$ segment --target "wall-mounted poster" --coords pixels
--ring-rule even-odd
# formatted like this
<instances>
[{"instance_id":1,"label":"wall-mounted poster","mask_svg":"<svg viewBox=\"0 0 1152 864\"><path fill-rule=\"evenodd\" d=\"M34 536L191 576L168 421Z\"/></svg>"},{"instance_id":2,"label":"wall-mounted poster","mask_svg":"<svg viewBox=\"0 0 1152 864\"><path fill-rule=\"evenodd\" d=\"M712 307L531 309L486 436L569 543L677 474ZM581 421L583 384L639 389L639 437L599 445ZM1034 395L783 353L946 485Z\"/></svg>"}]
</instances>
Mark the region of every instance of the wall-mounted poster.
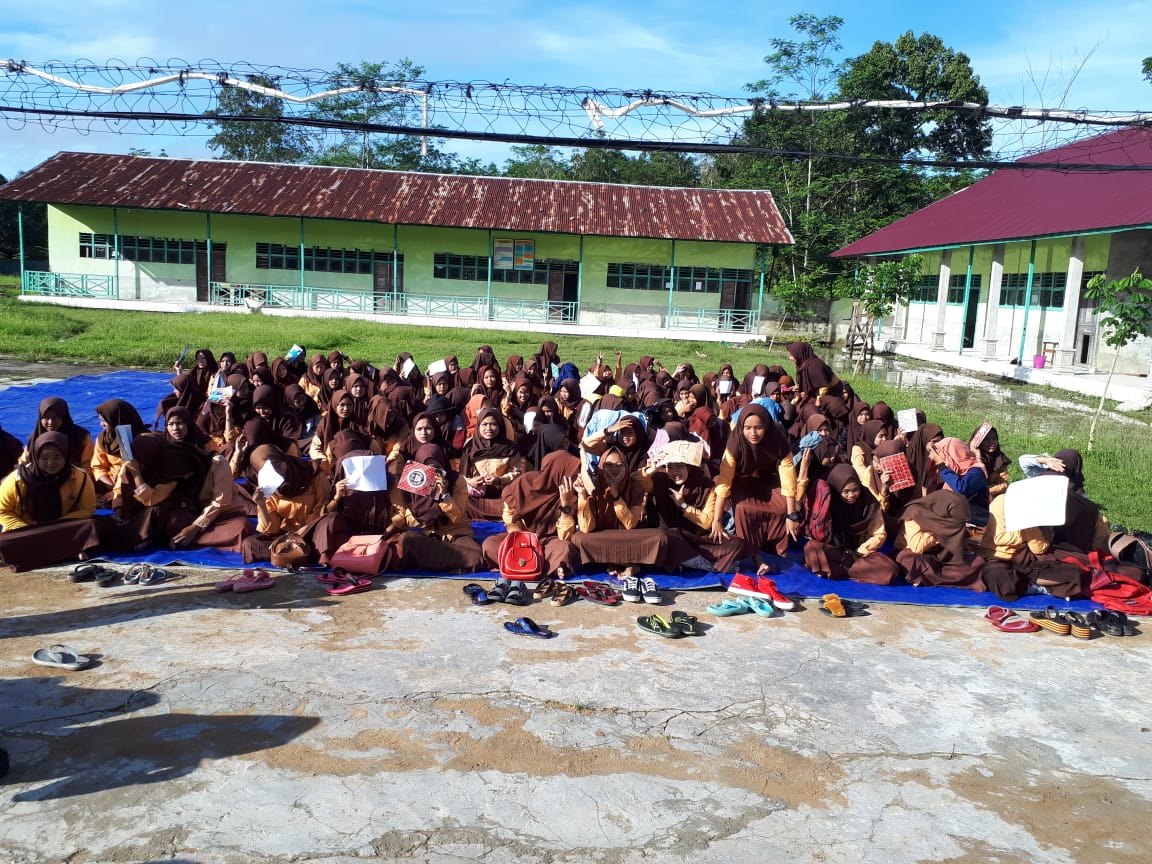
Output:
<instances>
[{"instance_id":1,"label":"wall-mounted poster","mask_svg":"<svg viewBox=\"0 0 1152 864\"><path fill-rule=\"evenodd\" d=\"M514 269L514 241L511 239L495 239L493 242L493 269L510 270Z\"/></svg>"},{"instance_id":2,"label":"wall-mounted poster","mask_svg":"<svg viewBox=\"0 0 1152 864\"><path fill-rule=\"evenodd\" d=\"M515 258L514 269L530 271L534 270L535 254L535 241L517 239L515 242Z\"/></svg>"}]
</instances>

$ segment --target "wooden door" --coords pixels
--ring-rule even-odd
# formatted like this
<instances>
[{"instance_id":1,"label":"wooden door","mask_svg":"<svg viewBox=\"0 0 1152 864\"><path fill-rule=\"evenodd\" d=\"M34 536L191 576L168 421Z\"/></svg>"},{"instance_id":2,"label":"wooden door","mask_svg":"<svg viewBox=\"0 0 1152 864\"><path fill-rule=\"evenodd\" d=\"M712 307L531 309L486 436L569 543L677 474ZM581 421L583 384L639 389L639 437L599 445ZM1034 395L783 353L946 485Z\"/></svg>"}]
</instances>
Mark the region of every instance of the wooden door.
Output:
<instances>
[{"instance_id":1,"label":"wooden door","mask_svg":"<svg viewBox=\"0 0 1152 864\"><path fill-rule=\"evenodd\" d=\"M373 283L374 309L378 312L402 312L403 276L403 260L398 261L394 267L392 260L378 260L373 263Z\"/></svg>"},{"instance_id":2,"label":"wooden door","mask_svg":"<svg viewBox=\"0 0 1152 864\"><path fill-rule=\"evenodd\" d=\"M207 243L197 243L196 256L196 302L209 302L209 282L226 282L226 253L227 247L225 243L213 243L211 249L211 274L209 278L208 260L209 256Z\"/></svg>"}]
</instances>

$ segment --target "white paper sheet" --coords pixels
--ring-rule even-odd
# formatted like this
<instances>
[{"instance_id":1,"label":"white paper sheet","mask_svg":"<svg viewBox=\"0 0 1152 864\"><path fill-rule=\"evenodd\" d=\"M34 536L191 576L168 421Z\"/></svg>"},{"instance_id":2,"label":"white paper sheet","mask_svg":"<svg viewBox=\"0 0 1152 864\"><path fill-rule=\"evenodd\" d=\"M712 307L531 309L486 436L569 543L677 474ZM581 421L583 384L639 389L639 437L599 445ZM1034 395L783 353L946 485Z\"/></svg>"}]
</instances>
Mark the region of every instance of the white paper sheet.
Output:
<instances>
[{"instance_id":1,"label":"white paper sheet","mask_svg":"<svg viewBox=\"0 0 1152 864\"><path fill-rule=\"evenodd\" d=\"M756 375L753 379L751 386L752 396L758 398L761 394L766 380L766 376Z\"/></svg>"},{"instance_id":2,"label":"white paper sheet","mask_svg":"<svg viewBox=\"0 0 1152 864\"><path fill-rule=\"evenodd\" d=\"M400 372L401 378L407 379L416 366L414 359L410 357L403 362Z\"/></svg>"},{"instance_id":3,"label":"white paper sheet","mask_svg":"<svg viewBox=\"0 0 1152 864\"><path fill-rule=\"evenodd\" d=\"M387 460L385 456L379 455L346 456L342 461L348 487L354 491L367 492L387 491L388 485Z\"/></svg>"},{"instance_id":4,"label":"white paper sheet","mask_svg":"<svg viewBox=\"0 0 1152 864\"><path fill-rule=\"evenodd\" d=\"M732 393L735 382L731 380L724 379L717 382L717 390L720 395L727 395Z\"/></svg>"},{"instance_id":5,"label":"white paper sheet","mask_svg":"<svg viewBox=\"0 0 1152 864\"><path fill-rule=\"evenodd\" d=\"M919 426L915 407L907 409L903 409L897 412L898 428L900 433L910 433L915 431Z\"/></svg>"},{"instance_id":6,"label":"white paper sheet","mask_svg":"<svg viewBox=\"0 0 1152 864\"><path fill-rule=\"evenodd\" d=\"M442 359L441 360L437 360L430 363L427 369L427 373L430 378L433 375L447 371L446 361Z\"/></svg>"},{"instance_id":7,"label":"white paper sheet","mask_svg":"<svg viewBox=\"0 0 1152 864\"><path fill-rule=\"evenodd\" d=\"M698 467L702 464L704 449L702 442L682 441L674 441L664 444L654 455L654 464L658 466L673 463L685 464Z\"/></svg>"},{"instance_id":8,"label":"white paper sheet","mask_svg":"<svg viewBox=\"0 0 1152 864\"><path fill-rule=\"evenodd\" d=\"M531 410L524 413L524 424L526 433L530 433L533 429L537 415L535 410Z\"/></svg>"},{"instance_id":9,"label":"white paper sheet","mask_svg":"<svg viewBox=\"0 0 1152 864\"><path fill-rule=\"evenodd\" d=\"M284 477L282 477L269 460L260 469L257 476L257 485L265 497L270 497L280 488L284 481Z\"/></svg>"},{"instance_id":10,"label":"white paper sheet","mask_svg":"<svg viewBox=\"0 0 1152 864\"><path fill-rule=\"evenodd\" d=\"M596 376L591 373L587 373L581 379L579 383L582 398L589 399L596 391L600 384L600 380Z\"/></svg>"},{"instance_id":11,"label":"white paper sheet","mask_svg":"<svg viewBox=\"0 0 1152 864\"><path fill-rule=\"evenodd\" d=\"M1042 475L1011 483L1005 493L1005 528L1010 531L1018 531L1028 528L1042 526L1060 526L1065 524L1069 481L1066 476L1054 475Z\"/></svg>"}]
</instances>

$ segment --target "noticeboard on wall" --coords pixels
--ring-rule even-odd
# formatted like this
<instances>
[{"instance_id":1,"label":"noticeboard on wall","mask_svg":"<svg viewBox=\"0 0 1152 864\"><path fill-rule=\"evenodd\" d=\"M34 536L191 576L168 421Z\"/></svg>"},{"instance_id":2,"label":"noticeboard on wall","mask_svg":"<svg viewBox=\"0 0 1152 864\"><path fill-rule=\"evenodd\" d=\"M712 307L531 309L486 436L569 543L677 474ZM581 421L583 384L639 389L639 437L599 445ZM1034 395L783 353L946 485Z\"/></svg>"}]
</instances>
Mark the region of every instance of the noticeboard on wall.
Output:
<instances>
[{"instance_id":1,"label":"noticeboard on wall","mask_svg":"<svg viewBox=\"0 0 1152 864\"><path fill-rule=\"evenodd\" d=\"M506 270L512 270L514 267L514 241L509 238L493 240L493 252L492 263L493 269Z\"/></svg>"},{"instance_id":2,"label":"noticeboard on wall","mask_svg":"<svg viewBox=\"0 0 1152 864\"><path fill-rule=\"evenodd\" d=\"M514 269L519 270L530 271L534 270L535 262L535 240L528 240L516 239L514 242Z\"/></svg>"}]
</instances>

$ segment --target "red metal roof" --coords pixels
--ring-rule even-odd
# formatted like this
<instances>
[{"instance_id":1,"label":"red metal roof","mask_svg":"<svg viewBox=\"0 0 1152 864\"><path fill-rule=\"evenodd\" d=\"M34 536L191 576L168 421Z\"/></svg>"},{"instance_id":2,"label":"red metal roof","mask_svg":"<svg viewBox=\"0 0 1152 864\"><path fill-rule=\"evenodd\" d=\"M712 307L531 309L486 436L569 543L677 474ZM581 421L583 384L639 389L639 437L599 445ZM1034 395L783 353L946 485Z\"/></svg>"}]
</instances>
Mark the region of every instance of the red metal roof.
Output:
<instances>
[{"instance_id":1,"label":"red metal roof","mask_svg":"<svg viewBox=\"0 0 1152 864\"><path fill-rule=\"evenodd\" d=\"M833 253L834 257L868 256L925 249L1060 235L1073 235L1091 231L1152 225L1152 170L1080 170L1070 171L1010 168L997 171L969 187L913 213ZM1018 160L1018 164L1045 163L1152 166L1152 128L1130 128L1081 141Z\"/></svg>"},{"instance_id":2,"label":"red metal roof","mask_svg":"<svg viewBox=\"0 0 1152 864\"><path fill-rule=\"evenodd\" d=\"M648 187L562 181L519 179L212 160L189 160L64 152L57 155L0 188L0 199L81 205L348 220L395 224L610 236L775 244L793 242L769 191Z\"/></svg>"}]
</instances>

